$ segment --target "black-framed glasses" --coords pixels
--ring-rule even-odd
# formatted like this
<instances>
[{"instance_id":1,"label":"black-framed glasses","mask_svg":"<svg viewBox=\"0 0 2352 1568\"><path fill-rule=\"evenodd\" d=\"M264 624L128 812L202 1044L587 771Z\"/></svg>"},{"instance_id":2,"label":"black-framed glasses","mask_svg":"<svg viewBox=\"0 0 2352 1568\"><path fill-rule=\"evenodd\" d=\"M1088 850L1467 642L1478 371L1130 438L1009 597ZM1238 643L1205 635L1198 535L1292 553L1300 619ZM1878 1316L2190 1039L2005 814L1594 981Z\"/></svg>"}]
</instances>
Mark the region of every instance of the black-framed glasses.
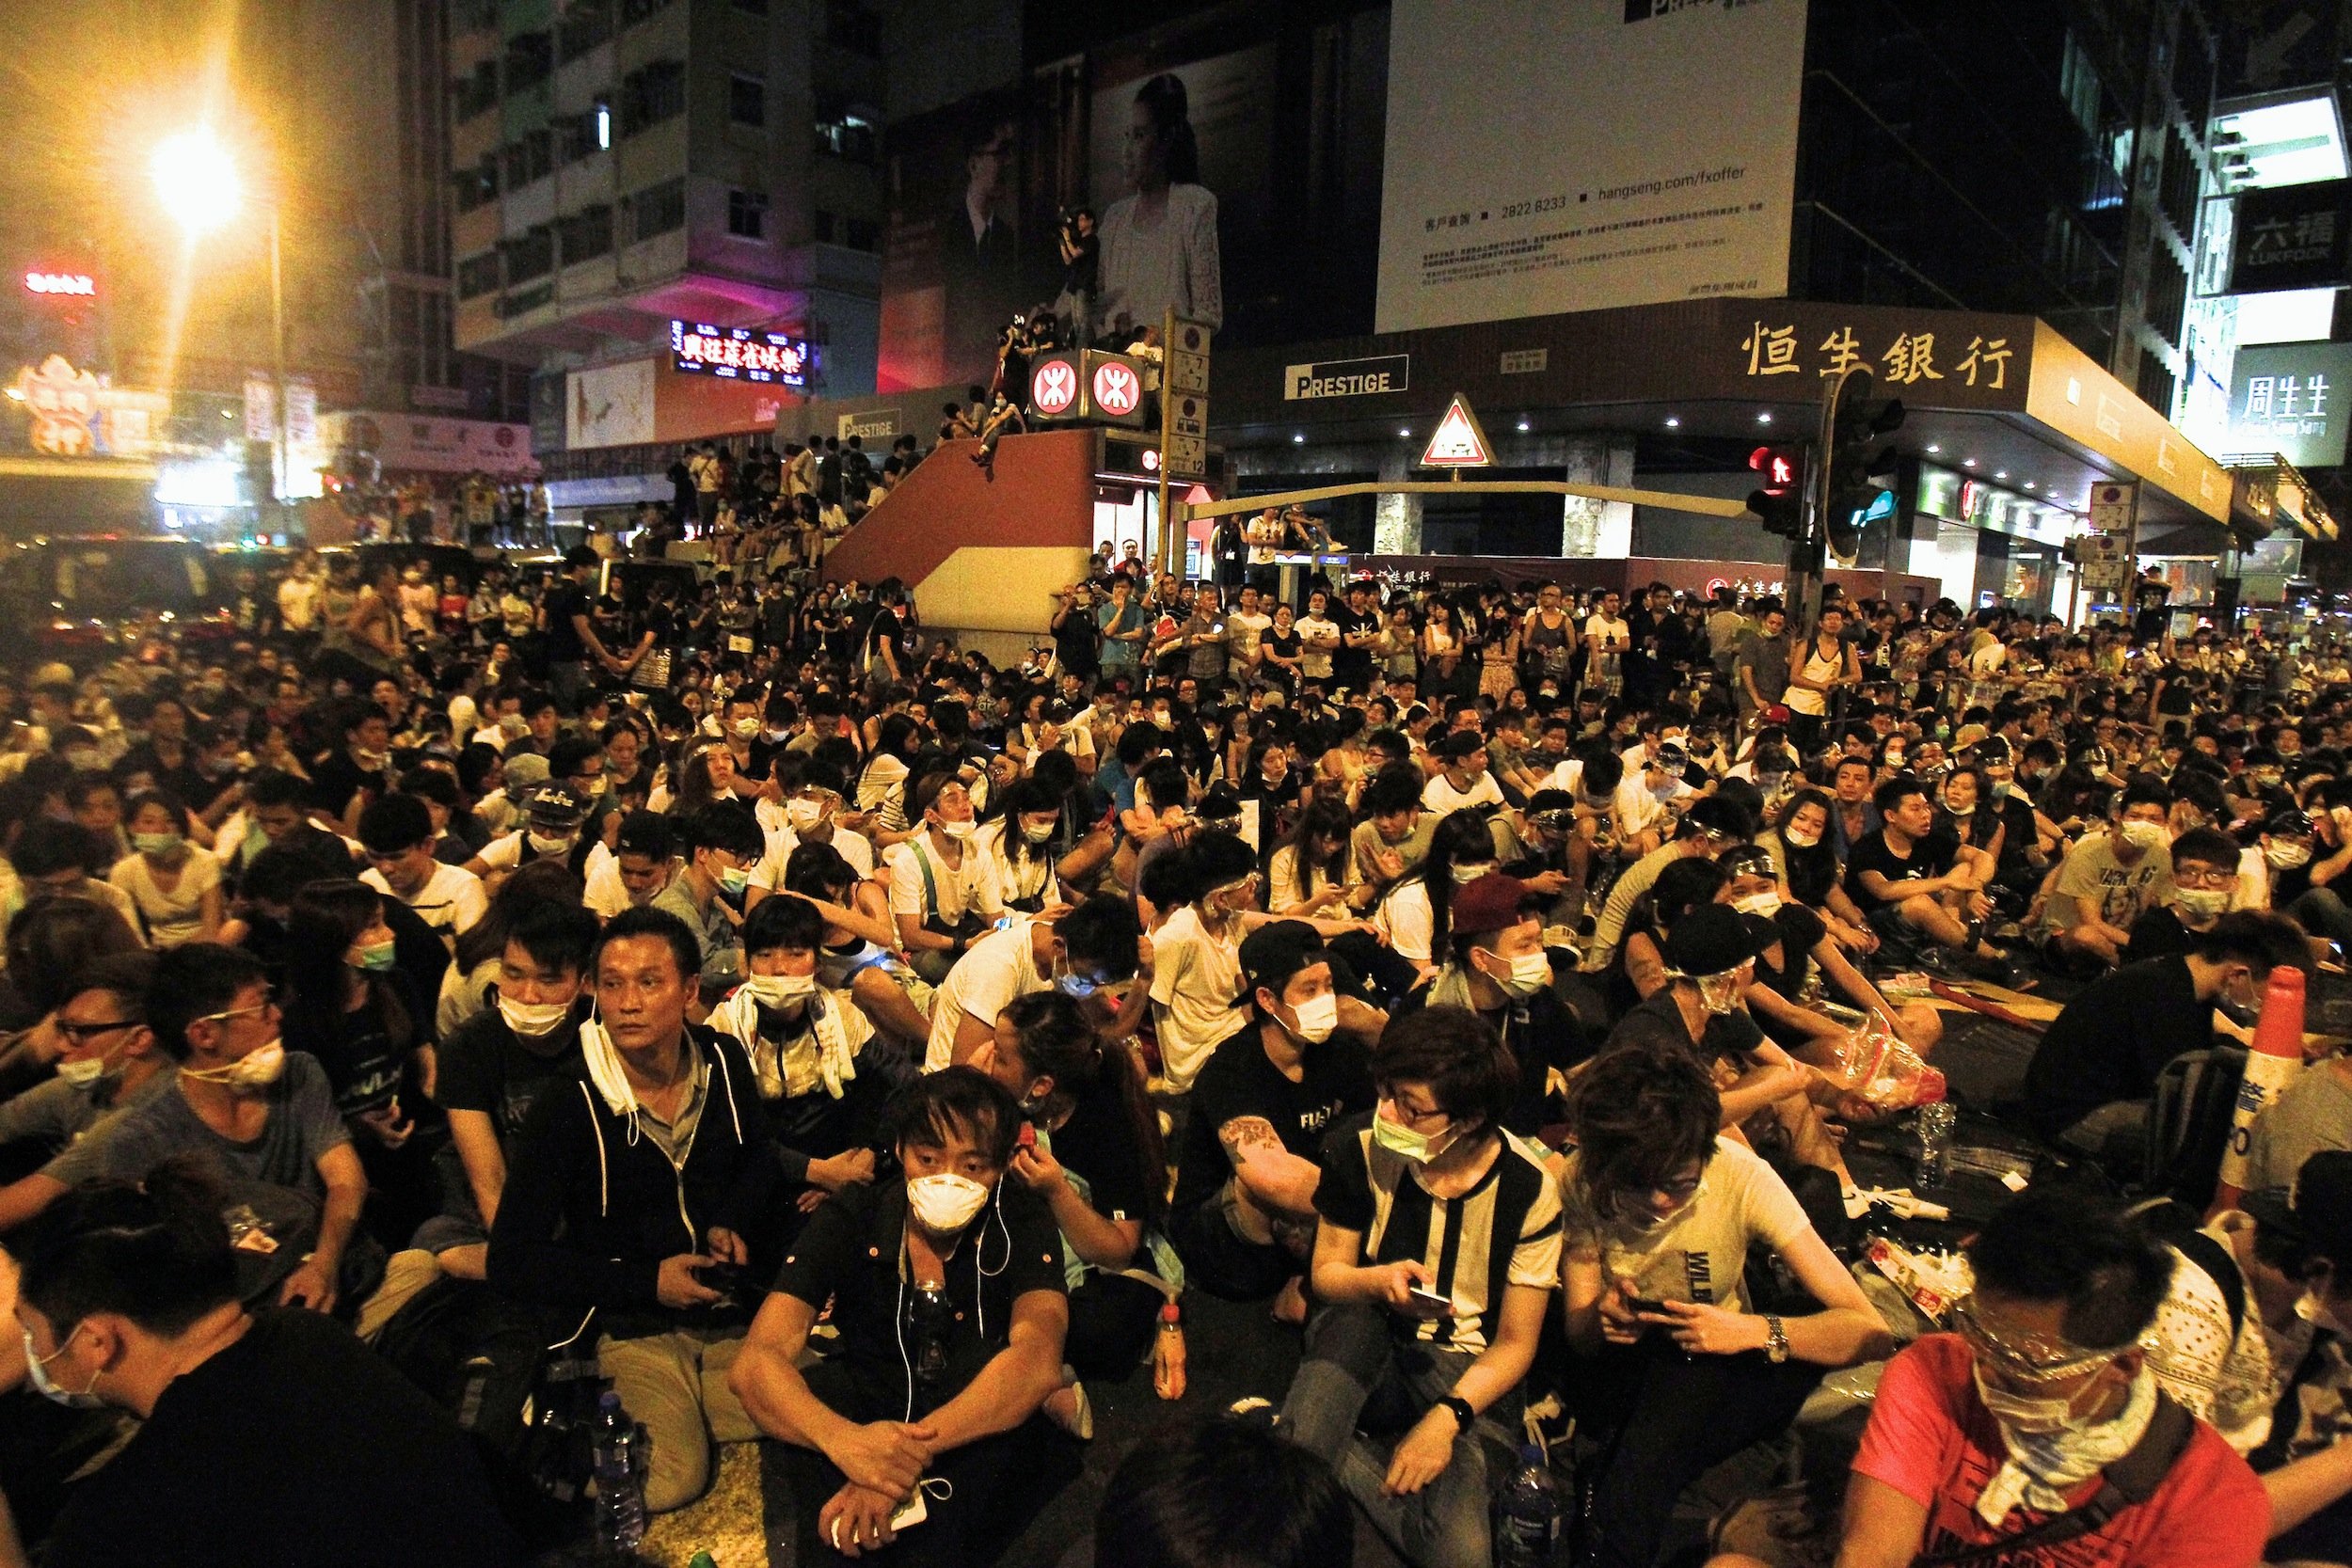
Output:
<instances>
[{"instance_id":1,"label":"black-framed glasses","mask_svg":"<svg viewBox=\"0 0 2352 1568\"><path fill-rule=\"evenodd\" d=\"M57 1032L72 1046L79 1047L104 1035L143 1026L143 1021L128 1020L98 1022L75 1023L60 1020L56 1024Z\"/></svg>"}]
</instances>

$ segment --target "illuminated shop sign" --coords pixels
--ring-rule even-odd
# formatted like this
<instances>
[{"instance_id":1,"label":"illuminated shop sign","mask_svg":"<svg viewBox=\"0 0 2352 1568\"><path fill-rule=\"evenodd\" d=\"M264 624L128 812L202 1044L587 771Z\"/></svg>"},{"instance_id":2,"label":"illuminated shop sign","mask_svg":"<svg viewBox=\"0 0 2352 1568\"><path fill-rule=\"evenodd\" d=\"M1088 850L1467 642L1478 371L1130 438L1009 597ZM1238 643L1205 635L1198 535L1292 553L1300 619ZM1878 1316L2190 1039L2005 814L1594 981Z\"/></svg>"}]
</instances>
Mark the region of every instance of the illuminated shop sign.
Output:
<instances>
[{"instance_id":1,"label":"illuminated shop sign","mask_svg":"<svg viewBox=\"0 0 2352 1568\"><path fill-rule=\"evenodd\" d=\"M674 369L678 372L805 388L818 356L814 345L805 341L775 333L673 320L670 326Z\"/></svg>"}]
</instances>

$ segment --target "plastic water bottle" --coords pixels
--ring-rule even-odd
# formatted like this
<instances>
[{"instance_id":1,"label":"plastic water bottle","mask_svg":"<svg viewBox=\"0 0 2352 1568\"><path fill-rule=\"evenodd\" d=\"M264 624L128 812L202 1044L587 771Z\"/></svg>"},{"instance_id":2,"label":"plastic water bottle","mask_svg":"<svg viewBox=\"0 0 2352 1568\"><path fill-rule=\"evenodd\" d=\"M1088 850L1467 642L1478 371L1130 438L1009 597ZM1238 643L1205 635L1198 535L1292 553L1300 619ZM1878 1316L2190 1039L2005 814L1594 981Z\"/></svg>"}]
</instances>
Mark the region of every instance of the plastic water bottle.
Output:
<instances>
[{"instance_id":1,"label":"plastic water bottle","mask_svg":"<svg viewBox=\"0 0 2352 1568\"><path fill-rule=\"evenodd\" d=\"M1550 1472L1540 1449L1530 1443L1519 1449L1520 1465L1496 1498L1492 1545L1492 1568L1550 1568L1565 1513L1559 1484Z\"/></svg>"},{"instance_id":2,"label":"plastic water bottle","mask_svg":"<svg viewBox=\"0 0 2352 1568\"><path fill-rule=\"evenodd\" d=\"M645 1434L630 1419L616 1390L601 1393L592 1436L592 1465L596 1493L594 1545L599 1558L632 1560L647 1529L644 1485Z\"/></svg>"},{"instance_id":3,"label":"plastic water bottle","mask_svg":"<svg viewBox=\"0 0 2352 1568\"><path fill-rule=\"evenodd\" d=\"M1915 1131L1920 1145L1914 1175L1913 1190L1919 1195L1945 1184L1949 1178L1951 1144L1956 1122L1956 1110L1948 1101L1937 1101L1922 1105L1916 1113Z\"/></svg>"}]
</instances>

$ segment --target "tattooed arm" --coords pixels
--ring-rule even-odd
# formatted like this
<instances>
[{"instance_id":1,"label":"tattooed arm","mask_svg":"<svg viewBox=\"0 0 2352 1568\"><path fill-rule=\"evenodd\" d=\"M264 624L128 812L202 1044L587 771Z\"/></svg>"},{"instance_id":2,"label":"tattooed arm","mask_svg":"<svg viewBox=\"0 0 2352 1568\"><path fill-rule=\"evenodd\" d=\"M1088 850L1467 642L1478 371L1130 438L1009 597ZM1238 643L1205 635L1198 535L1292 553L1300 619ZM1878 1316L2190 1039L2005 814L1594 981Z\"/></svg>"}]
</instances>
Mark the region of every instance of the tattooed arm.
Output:
<instances>
[{"instance_id":1,"label":"tattooed arm","mask_svg":"<svg viewBox=\"0 0 2352 1568\"><path fill-rule=\"evenodd\" d=\"M1288 1152L1270 1122L1262 1117L1245 1116L1226 1121L1219 1129L1219 1139L1246 1193L1263 1207L1279 1212L1311 1216L1313 1212L1313 1196L1321 1172L1317 1163Z\"/></svg>"}]
</instances>

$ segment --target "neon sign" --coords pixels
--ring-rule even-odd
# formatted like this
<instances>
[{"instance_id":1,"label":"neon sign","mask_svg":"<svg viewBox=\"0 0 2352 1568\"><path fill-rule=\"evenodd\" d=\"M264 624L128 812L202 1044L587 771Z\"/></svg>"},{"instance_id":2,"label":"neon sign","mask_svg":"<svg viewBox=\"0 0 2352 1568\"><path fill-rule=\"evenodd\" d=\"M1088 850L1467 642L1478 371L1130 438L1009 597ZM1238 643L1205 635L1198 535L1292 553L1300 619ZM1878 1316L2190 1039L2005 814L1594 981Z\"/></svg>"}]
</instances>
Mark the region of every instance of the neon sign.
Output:
<instances>
[{"instance_id":1,"label":"neon sign","mask_svg":"<svg viewBox=\"0 0 2352 1568\"><path fill-rule=\"evenodd\" d=\"M24 277L24 286L28 292L39 294L92 297L97 293L94 278L87 275L29 271Z\"/></svg>"},{"instance_id":2,"label":"neon sign","mask_svg":"<svg viewBox=\"0 0 2352 1568\"><path fill-rule=\"evenodd\" d=\"M730 328L675 320L670 324L674 369L678 372L804 388L818 358L816 347L808 341L780 334L738 327Z\"/></svg>"}]
</instances>

